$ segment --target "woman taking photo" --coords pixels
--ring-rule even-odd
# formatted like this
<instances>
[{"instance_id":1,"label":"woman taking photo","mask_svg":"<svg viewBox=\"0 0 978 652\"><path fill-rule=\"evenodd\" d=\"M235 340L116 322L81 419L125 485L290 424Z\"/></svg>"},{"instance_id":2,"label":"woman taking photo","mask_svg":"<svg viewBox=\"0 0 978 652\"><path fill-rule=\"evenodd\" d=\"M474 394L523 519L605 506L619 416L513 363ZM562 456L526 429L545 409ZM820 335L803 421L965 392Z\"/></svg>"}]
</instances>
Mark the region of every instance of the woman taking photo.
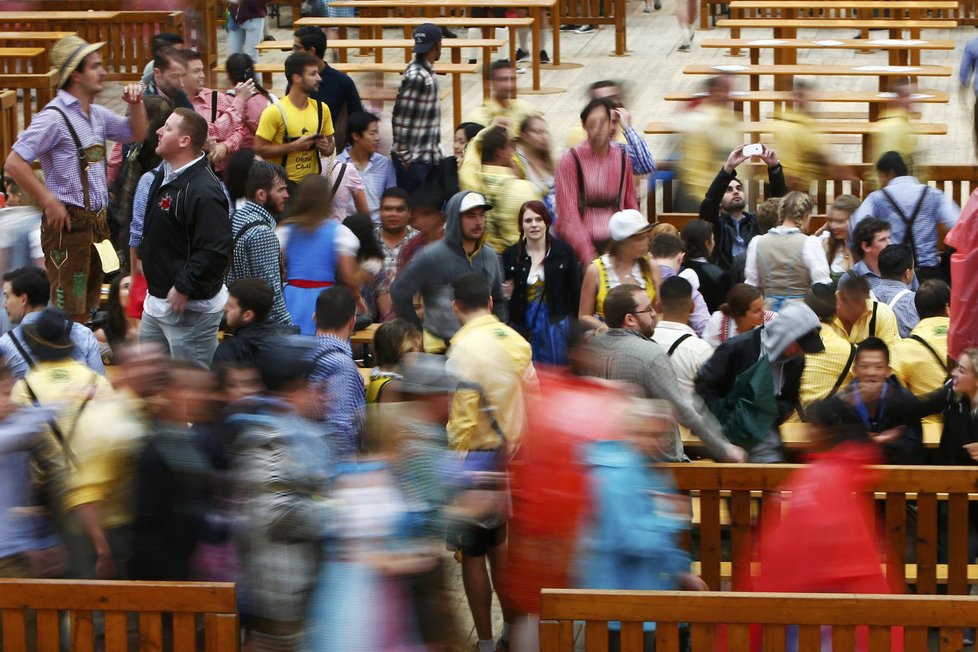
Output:
<instances>
[{"instance_id":1,"label":"woman taking photo","mask_svg":"<svg viewBox=\"0 0 978 652\"><path fill-rule=\"evenodd\" d=\"M648 257L651 231L653 227L639 211L632 209L616 212L609 220L609 230L611 241L609 251L593 261L587 268L582 284L579 312L579 320L589 327L603 330L607 328L603 320L603 303L608 291L622 284L634 284L643 288L654 302L658 286L661 282L660 272Z\"/></svg>"},{"instance_id":2,"label":"woman taking photo","mask_svg":"<svg viewBox=\"0 0 978 652\"><path fill-rule=\"evenodd\" d=\"M775 313L765 310L765 306L763 293L755 287L750 285L741 283L733 286L727 296L726 302L721 305L718 311L713 313L703 335L703 339L715 348L735 335L747 332L769 321L775 317Z\"/></svg>"},{"instance_id":3,"label":"woman taking photo","mask_svg":"<svg viewBox=\"0 0 978 652\"><path fill-rule=\"evenodd\" d=\"M570 246L549 234L551 215L541 200L523 203L518 212L519 241L505 250L502 257L505 281L512 289L509 305L510 324L532 343L533 361L552 364L566 364L566 336L570 318L577 314L580 294L580 278L575 256Z\"/></svg>"},{"instance_id":4,"label":"woman taking photo","mask_svg":"<svg viewBox=\"0 0 978 652\"><path fill-rule=\"evenodd\" d=\"M299 184L289 218L276 230L285 263L285 278L284 299L294 325L299 327L301 335L314 335L316 331L314 320L316 301L322 289L341 283L347 286L357 301L358 310L362 315L367 311L360 295L357 258L360 242L350 229L334 220L328 219L331 208L330 181L323 176L311 175Z\"/></svg>"},{"instance_id":5,"label":"woman taking photo","mask_svg":"<svg viewBox=\"0 0 978 652\"><path fill-rule=\"evenodd\" d=\"M758 288L765 294L767 307L776 312L787 299L803 299L812 284L831 282L824 250L816 237L806 235L814 205L810 196L803 192L791 191L781 201L778 211L780 224L763 235L751 239L747 249L745 275L746 282Z\"/></svg>"}]
</instances>

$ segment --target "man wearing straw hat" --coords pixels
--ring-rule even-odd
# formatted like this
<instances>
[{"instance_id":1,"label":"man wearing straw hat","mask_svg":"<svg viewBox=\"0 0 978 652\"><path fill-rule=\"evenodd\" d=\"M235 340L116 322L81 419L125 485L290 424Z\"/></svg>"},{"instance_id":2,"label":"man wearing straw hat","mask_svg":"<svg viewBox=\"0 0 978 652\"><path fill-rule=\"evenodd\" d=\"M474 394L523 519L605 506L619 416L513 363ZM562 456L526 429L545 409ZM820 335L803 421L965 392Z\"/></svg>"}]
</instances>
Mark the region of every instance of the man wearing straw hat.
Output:
<instances>
[{"instance_id":1,"label":"man wearing straw hat","mask_svg":"<svg viewBox=\"0 0 978 652\"><path fill-rule=\"evenodd\" d=\"M95 96L102 91L106 72L98 51L105 43L90 44L75 35L59 39L52 49L51 60L60 77L59 90L55 98L36 114L28 128L19 135L4 166L5 173L30 195L37 198L43 210L42 241L46 270L51 280L51 301L77 321L84 321L89 310L98 306L104 269L118 269L118 261L108 237L106 214L108 195L106 175L106 139L122 142L141 141L146 137L148 119L142 101L141 84L130 84L123 88L122 98L129 106L128 119L94 103ZM31 168L31 163L39 158L46 182L38 181Z\"/></svg>"}]
</instances>

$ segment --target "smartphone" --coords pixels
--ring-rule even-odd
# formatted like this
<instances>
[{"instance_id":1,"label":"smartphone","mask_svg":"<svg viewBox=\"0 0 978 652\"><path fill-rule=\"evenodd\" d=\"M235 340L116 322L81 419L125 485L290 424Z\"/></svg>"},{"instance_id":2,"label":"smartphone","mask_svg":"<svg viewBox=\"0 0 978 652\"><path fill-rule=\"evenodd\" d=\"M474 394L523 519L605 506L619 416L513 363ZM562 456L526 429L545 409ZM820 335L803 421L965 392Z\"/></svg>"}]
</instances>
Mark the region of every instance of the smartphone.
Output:
<instances>
[{"instance_id":1,"label":"smartphone","mask_svg":"<svg viewBox=\"0 0 978 652\"><path fill-rule=\"evenodd\" d=\"M756 156L761 156L763 153L763 145L759 143L753 143L755 144L750 144L744 147L742 151L743 155L751 157Z\"/></svg>"}]
</instances>

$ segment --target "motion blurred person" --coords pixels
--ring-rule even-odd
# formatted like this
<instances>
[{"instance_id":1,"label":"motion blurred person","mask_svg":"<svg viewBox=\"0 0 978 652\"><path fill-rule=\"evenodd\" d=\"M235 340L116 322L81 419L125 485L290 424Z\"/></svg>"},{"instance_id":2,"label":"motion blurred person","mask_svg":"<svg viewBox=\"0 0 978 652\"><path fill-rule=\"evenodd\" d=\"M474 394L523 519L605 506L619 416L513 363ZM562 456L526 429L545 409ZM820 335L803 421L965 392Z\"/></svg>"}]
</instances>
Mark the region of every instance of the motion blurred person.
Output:
<instances>
[{"instance_id":1,"label":"motion blurred person","mask_svg":"<svg viewBox=\"0 0 978 652\"><path fill-rule=\"evenodd\" d=\"M891 99L884 104L876 120L878 127L871 137L869 161L879 161L884 154L891 151L897 152L906 163L908 171L915 173L915 157L918 149L917 138L911 123L914 94L914 89L909 81L901 80L891 86Z\"/></svg>"},{"instance_id":2,"label":"motion blurred person","mask_svg":"<svg viewBox=\"0 0 978 652\"><path fill-rule=\"evenodd\" d=\"M466 463L482 466L478 470L504 473L512 456L519 447L525 424L525 392L535 387L536 381L529 343L515 331L505 325L494 315L489 281L481 274L469 273L452 282L453 310L461 326L452 339L445 370L461 383L455 394L448 424L449 447L466 455ZM479 526L460 529L455 542L462 553L462 574L465 591L476 628L479 652L493 652L495 648L491 621L492 589L495 588L504 612L504 622L511 625L516 617L503 593L507 512L488 514Z\"/></svg>"},{"instance_id":3,"label":"motion blurred person","mask_svg":"<svg viewBox=\"0 0 978 652\"><path fill-rule=\"evenodd\" d=\"M506 126L511 136L516 137L522 124L527 117L537 112L531 104L526 101L514 97L514 92L516 85L516 73L513 63L506 59L493 61L490 65L488 73L489 77L490 96L485 102L466 117L466 121L488 126L501 119L505 121Z\"/></svg>"},{"instance_id":4,"label":"motion blurred person","mask_svg":"<svg viewBox=\"0 0 978 652\"><path fill-rule=\"evenodd\" d=\"M376 367L371 368L370 379L366 389L366 404L396 401L397 381L403 380L403 362L406 355L420 352L422 343L421 332L412 324L400 318L395 319L380 325L374 335L374 351ZM394 381L394 390L388 391L388 386Z\"/></svg>"},{"instance_id":5,"label":"motion blurred person","mask_svg":"<svg viewBox=\"0 0 978 652\"><path fill-rule=\"evenodd\" d=\"M526 179L535 185L542 196L545 205L552 215L556 215L556 165L551 148L551 135L545 120L538 115L529 115L520 125L516 148L516 155Z\"/></svg>"},{"instance_id":6,"label":"motion blurred person","mask_svg":"<svg viewBox=\"0 0 978 652\"><path fill-rule=\"evenodd\" d=\"M330 516L329 503L319 498L326 495L335 462L331 446L322 435L322 428L308 419L310 409L320 400L317 392L309 386L308 379L313 367L310 341L292 337L284 344L260 357L259 364L265 392L248 400L228 421L239 430L232 447L231 474L239 493L239 525L235 530L242 568L242 589L246 596L251 631L242 649L251 652L296 652L301 649L302 630L308 610L308 599L318 575L319 562Z\"/></svg>"},{"instance_id":7,"label":"motion blurred person","mask_svg":"<svg viewBox=\"0 0 978 652\"><path fill-rule=\"evenodd\" d=\"M409 226L419 232L405 243L398 254L398 270L404 270L417 254L430 244L442 239L445 235L446 220L440 195L428 189L415 193L409 197L410 216Z\"/></svg>"},{"instance_id":8,"label":"motion blurred person","mask_svg":"<svg viewBox=\"0 0 978 652\"><path fill-rule=\"evenodd\" d=\"M736 128L737 121L730 105L731 92L733 80L728 74L708 78L704 84L703 99L692 111L685 112L683 119L684 126L680 146L680 159L677 170L682 187L677 198L678 210L696 211L696 206L709 191L719 168L724 167L724 162L741 140ZM713 216L700 216L713 223L716 211ZM732 165L727 172L731 174L736 165ZM717 205L723 190L717 196Z\"/></svg>"},{"instance_id":9,"label":"motion blurred person","mask_svg":"<svg viewBox=\"0 0 978 652\"><path fill-rule=\"evenodd\" d=\"M808 192L813 181L826 178L846 179L858 180L850 171L846 171L832 162L824 139L815 128L815 120L811 114L811 105L814 93L812 87L806 83L795 80L790 108L786 107L775 117L774 146L780 155L788 189L804 192Z\"/></svg>"}]
</instances>

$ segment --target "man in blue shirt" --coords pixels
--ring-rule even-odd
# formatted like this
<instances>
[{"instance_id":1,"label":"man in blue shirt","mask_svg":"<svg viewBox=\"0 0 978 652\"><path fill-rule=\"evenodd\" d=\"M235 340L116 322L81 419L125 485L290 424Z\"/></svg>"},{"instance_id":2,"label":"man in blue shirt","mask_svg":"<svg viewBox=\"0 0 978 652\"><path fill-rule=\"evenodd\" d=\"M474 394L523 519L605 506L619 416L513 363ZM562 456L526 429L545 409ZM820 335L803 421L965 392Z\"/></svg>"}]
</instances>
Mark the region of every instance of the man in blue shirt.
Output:
<instances>
[{"instance_id":1,"label":"man in blue shirt","mask_svg":"<svg viewBox=\"0 0 978 652\"><path fill-rule=\"evenodd\" d=\"M910 285L914 278L913 259L909 249L906 245L889 245L879 254L878 263L880 278L873 292L877 300L887 304L896 315L899 333L902 338L907 338L920 320L915 304L916 293Z\"/></svg>"},{"instance_id":2,"label":"man in blue shirt","mask_svg":"<svg viewBox=\"0 0 978 652\"><path fill-rule=\"evenodd\" d=\"M323 102L328 106L333 123L335 140L339 147L346 142L346 128L348 115L364 110L355 83L348 75L329 66L324 60L327 43L326 35L321 28L314 26L304 26L294 32L293 52L305 51L315 56L319 63L320 83L317 92L310 94L312 98Z\"/></svg>"},{"instance_id":3,"label":"man in blue shirt","mask_svg":"<svg viewBox=\"0 0 978 652\"><path fill-rule=\"evenodd\" d=\"M3 307L7 312L11 322L18 325L0 338L0 356L6 359L12 376L16 379L22 379L35 362L26 344L22 331L25 326L35 321L47 306L50 296L50 284L46 273L42 268L24 267L7 273L3 277ZM79 323L73 323L68 336L74 345L71 357L101 375L105 375L98 342L90 329Z\"/></svg>"},{"instance_id":4,"label":"man in blue shirt","mask_svg":"<svg viewBox=\"0 0 978 652\"><path fill-rule=\"evenodd\" d=\"M851 217L849 233L853 235L859 222L871 216L882 219L890 224L892 244L908 244L914 257L917 276L924 280L940 277L937 224L942 224L949 229L954 226L960 213L960 208L939 190L931 188L909 175L906 164L899 153L891 151L885 153L876 164L877 173L881 189L873 192L867 197Z\"/></svg>"}]
</instances>

